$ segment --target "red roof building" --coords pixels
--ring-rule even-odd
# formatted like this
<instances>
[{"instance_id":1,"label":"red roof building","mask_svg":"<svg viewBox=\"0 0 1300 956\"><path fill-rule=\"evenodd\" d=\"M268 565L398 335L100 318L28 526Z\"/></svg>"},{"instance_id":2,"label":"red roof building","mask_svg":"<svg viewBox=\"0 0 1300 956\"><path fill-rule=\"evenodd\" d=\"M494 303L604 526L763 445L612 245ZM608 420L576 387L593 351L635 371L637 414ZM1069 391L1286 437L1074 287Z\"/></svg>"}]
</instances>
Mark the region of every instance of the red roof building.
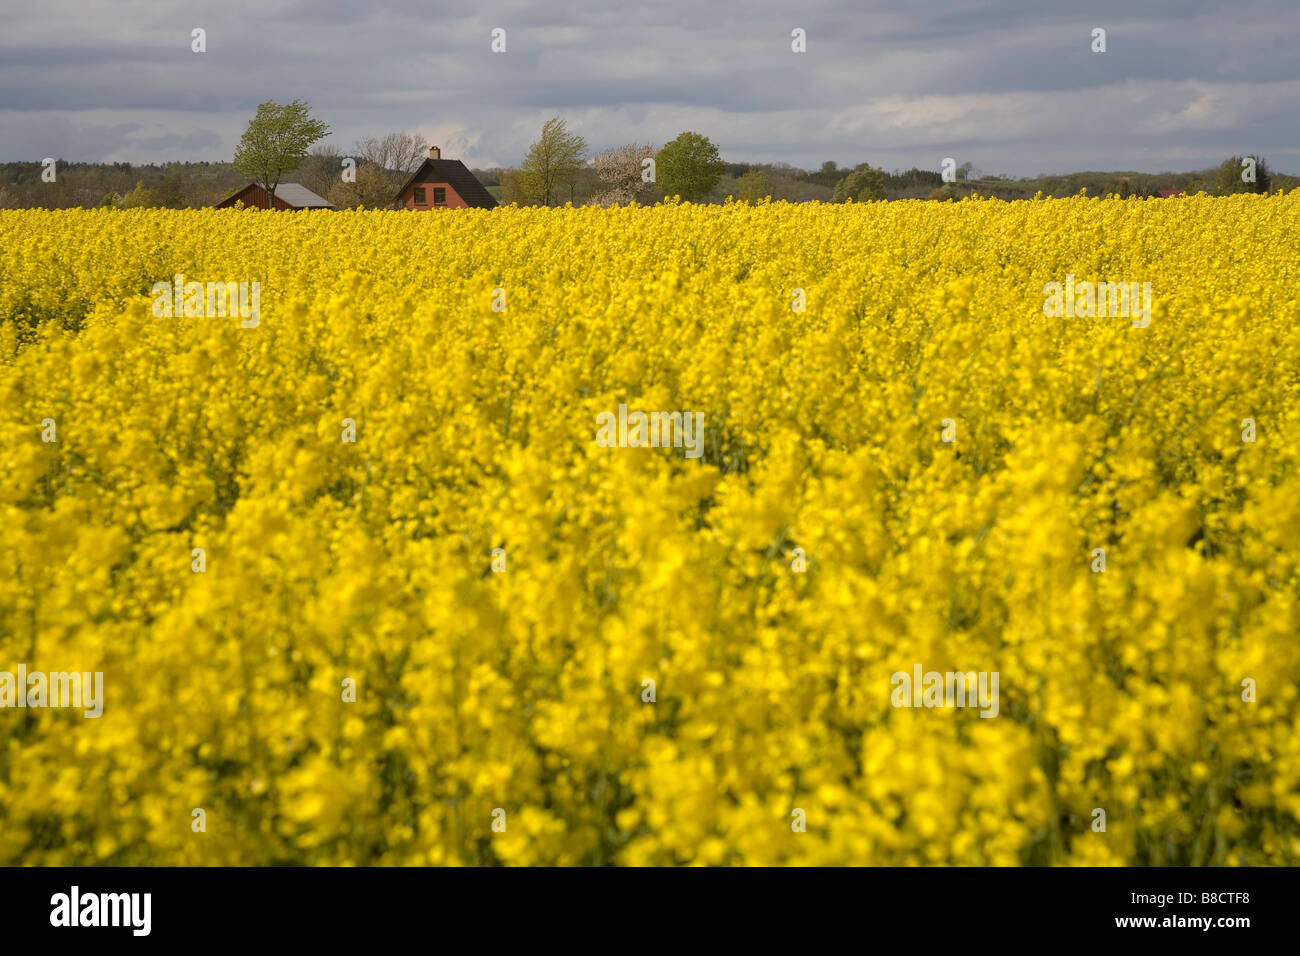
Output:
<instances>
[{"instance_id":1,"label":"red roof building","mask_svg":"<svg viewBox=\"0 0 1300 956\"><path fill-rule=\"evenodd\" d=\"M274 206L275 210L330 209L336 208L331 203L297 183L279 183L276 189ZM242 200L244 206L265 209L270 208L268 192L257 183L251 183L215 205L215 208L230 208Z\"/></svg>"},{"instance_id":2,"label":"red roof building","mask_svg":"<svg viewBox=\"0 0 1300 956\"><path fill-rule=\"evenodd\" d=\"M395 204L398 208L416 211L462 208L494 208L499 204L488 191L459 160L441 159L439 147L430 147L429 156L395 196Z\"/></svg>"}]
</instances>

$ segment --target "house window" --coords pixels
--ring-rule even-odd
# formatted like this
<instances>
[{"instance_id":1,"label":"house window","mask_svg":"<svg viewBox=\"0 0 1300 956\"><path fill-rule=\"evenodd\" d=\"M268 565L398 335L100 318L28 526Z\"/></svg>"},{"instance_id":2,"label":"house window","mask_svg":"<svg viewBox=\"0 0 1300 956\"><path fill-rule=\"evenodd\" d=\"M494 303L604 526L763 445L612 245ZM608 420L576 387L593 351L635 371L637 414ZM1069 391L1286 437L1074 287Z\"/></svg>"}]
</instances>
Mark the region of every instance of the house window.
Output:
<instances>
[{"instance_id":1,"label":"house window","mask_svg":"<svg viewBox=\"0 0 1300 956\"><path fill-rule=\"evenodd\" d=\"M433 205L446 205L446 187L433 187Z\"/></svg>"},{"instance_id":2,"label":"house window","mask_svg":"<svg viewBox=\"0 0 1300 956\"><path fill-rule=\"evenodd\" d=\"M417 205L426 205L426 191L424 187L416 187L414 190L414 203Z\"/></svg>"}]
</instances>

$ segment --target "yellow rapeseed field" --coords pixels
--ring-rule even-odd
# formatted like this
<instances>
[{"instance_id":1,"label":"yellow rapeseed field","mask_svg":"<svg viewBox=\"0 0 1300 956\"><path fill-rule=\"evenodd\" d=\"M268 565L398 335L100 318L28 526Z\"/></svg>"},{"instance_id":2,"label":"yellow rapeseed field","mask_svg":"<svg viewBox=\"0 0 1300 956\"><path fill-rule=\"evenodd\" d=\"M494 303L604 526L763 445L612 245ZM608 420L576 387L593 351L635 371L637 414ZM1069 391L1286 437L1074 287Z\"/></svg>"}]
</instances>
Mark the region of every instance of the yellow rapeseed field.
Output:
<instances>
[{"instance_id":1,"label":"yellow rapeseed field","mask_svg":"<svg viewBox=\"0 0 1300 956\"><path fill-rule=\"evenodd\" d=\"M706 206L293 214L235 211L0 211L0 671L102 673L102 712L0 703L0 864L1293 864L1300 855L1300 191L1283 196ZM704 414L702 450L598 444L597 416L626 409ZM915 670L999 674L999 708L895 706L893 674ZM1068 280L1150 283L1151 319L1045 314L1045 285ZM154 285L183 281L258 283L258 316L165 314Z\"/></svg>"}]
</instances>

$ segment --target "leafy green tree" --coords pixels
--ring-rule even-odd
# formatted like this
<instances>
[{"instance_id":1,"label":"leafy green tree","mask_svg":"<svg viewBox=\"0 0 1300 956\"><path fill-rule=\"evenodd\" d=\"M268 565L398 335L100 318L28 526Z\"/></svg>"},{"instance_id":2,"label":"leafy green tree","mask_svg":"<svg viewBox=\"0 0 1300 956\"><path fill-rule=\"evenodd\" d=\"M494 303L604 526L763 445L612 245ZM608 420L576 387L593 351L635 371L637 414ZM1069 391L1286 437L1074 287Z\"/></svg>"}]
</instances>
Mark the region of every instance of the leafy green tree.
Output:
<instances>
[{"instance_id":1,"label":"leafy green tree","mask_svg":"<svg viewBox=\"0 0 1300 956\"><path fill-rule=\"evenodd\" d=\"M913 167L905 172L886 175L885 180L886 195L890 196L892 192L915 191L919 196L919 191L928 187L932 189L944 186L942 176L939 172Z\"/></svg>"},{"instance_id":2,"label":"leafy green tree","mask_svg":"<svg viewBox=\"0 0 1300 956\"><path fill-rule=\"evenodd\" d=\"M1245 169L1243 165L1244 157L1234 155L1215 168L1208 187L1209 191L1217 195L1225 195L1250 192L1269 192L1271 181L1270 171L1262 158L1255 156L1255 182L1243 181L1242 176Z\"/></svg>"},{"instance_id":3,"label":"leafy green tree","mask_svg":"<svg viewBox=\"0 0 1300 956\"><path fill-rule=\"evenodd\" d=\"M501 191L500 202L505 205L515 204L526 205L529 201L524 189L521 171L516 168L508 168L501 171L499 180Z\"/></svg>"},{"instance_id":4,"label":"leafy green tree","mask_svg":"<svg viewBox=\"0 0 1300 956\"><path fill-rule=\"evenodd\" d=\"M136 208L153 208L161 205L157 195L151 190L145 187L143 182L137 182L135 188L118 199L115 204L117 208L123 209Z\"/></svg>"},{"instance_id":5,"label":"leafy green tree","mask_svg":"<svg viewBox=\"0 0 1300 956\"><path fill-rule=\"evenodd\" d=\"M563 187L572 185L585 159L588 144L581 136L569 133L565 121L556 117L545 122L539 140L533 143L526 158L520 168L519 184L523 199L549 206L555 201Z\"/></svg>"},{"instance_id":6,"label":"leafy green tree","mask_svg":"<svg viewBox=\"0 0 1300 956\"><path fill-rule=\"evenodd\" d=\"M720 156L718 147L701 134L687 131L682 133L663 147L656 158L656 181L666 197L679 196L685 201L697 202L709 193L717 183L726 167Z\"/></svg>"},{"instance_id":7,"label":"leafy green tree","mask_svg":"<svg viewBox=\"0 0 1300 956\"><path fill-rule=\"evenodd\" d=\"M753 170L743 175L739 181L737 198L749 202L757 202L771 195L772 187L771 183L767 176L760 170Z\"/></svg>"},{"instance_id":8,"label":"leafy green tree","mask_svg":"<svg viewBox=\"0 0 1300 956\"><path fill-rule=\"evenodd\" d=\"M804 174L799 177L811 183L821 186L833 188L846 171L840 169L835 161L826 161L821 164L819 171Z\"/></svg>"},{"instance_id":9,"label":"leafy green tree","mask_svg":"<svg viewBox=\"0 0 1300 956\"><path fill-rule=\"evenodd\" d=\"M310 116L310 106L296 99L289 105L279 105L269 101L258 106L257 114L246 129L235 152L234 167L263 187L270 196L272 207L276 190L285 172L297 168L312 145L330 132L326 124Z\"/></svg>"},{"instance_id":10,"label":"leafy green tree","mask_svg":"<svg viewBox=\"0 0 1300 956\"><path fill-rule=\"evenodd\" d=\"M337 209L363 207L370 209L389 209L394 206L396 189L387 173L374 163L366 162L356 168L355 182L338 181L329 190L326 197Z\"/></svg>"},{"instance_id":11,"label":"leafy green tree","mask_svg":"<svg viewBox=\"0 0 1300 956\"><path fill-rule=\"evenodd\" d=\"M184 180L184 171L180 163L168 163L164 171L162 181L153 185L154 204L160 207L171 208L184 208L186 204L186 184Z\"/></svg>"},{"instance_id":12,"label":"leafy green tree","mask_svg":"<svg viewBox=\"0 0 1300 956\"><path fill-rule=\"evenodd\" d=\"M834 202L846 202L851 200L861 202L883 199L886 174L883 170L873 168L864 163L837 183L832 200Z\"/></svg>"}]
</instances>

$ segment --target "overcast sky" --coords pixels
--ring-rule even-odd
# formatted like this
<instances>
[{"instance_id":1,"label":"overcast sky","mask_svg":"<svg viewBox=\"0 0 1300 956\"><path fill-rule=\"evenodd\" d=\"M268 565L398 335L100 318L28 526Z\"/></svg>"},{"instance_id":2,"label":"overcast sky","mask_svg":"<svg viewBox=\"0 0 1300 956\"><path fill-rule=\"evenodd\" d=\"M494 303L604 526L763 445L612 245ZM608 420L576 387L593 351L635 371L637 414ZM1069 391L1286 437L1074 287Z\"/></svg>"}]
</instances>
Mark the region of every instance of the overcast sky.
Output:
<instances>
[{"instance_id":1,"label":"overcast sky","mask_svg":"<svg viewBox=\"0 0 1300 956\"><path fill-rule=\"evenodd\" d=\"M346 152L360 136L416 130L471 166L516 165L546 118L559 114L596 149L634 141L659 145L688 128L709 136L729 160L817 166L823 161L937 169L947 155L987 173L1022 175L1090 169L1156 171L1204 168L1234 154L1263 155L1280 172L1300 172L1300 0L914 0L798 3L769 0L558 0L539 4L495 0L4 0L0 4L0 160L130 161L227 160L258 102L304 99L334 131L328 141ZM806 30L807 53L791 52L792 29ZM191 52L191 30L205 29L207 52ZM1092 30L1105 28L1107 52L1092 53ZM491 52L491 31L506 30L506 53Z\"/></svg>"}]
</instances>

